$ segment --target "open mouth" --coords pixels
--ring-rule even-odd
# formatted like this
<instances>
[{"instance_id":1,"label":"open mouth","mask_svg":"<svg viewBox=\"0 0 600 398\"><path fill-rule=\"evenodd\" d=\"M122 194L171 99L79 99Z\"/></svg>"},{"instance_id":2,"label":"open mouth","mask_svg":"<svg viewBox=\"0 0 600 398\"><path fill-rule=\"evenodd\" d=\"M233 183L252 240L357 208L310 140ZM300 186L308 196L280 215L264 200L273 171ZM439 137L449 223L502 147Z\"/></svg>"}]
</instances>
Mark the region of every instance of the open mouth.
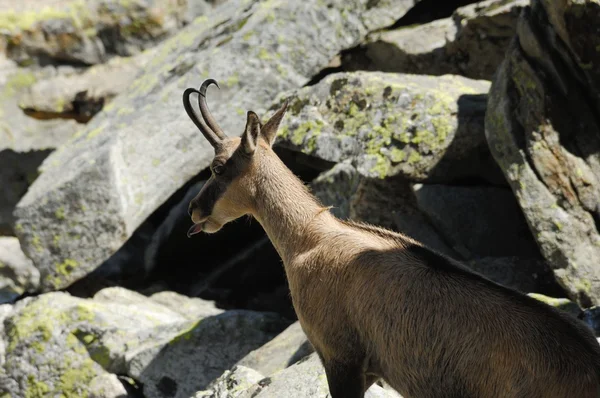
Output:
<instances>
[{"instance_id":1,"label":"open mouth","mask_svg":"<svg viewBox=\"0 0 600 398\"><path fill-rule=\"evenodd\" d=\"M188 231L187 233L187 237L189 238L194 235L199 233L202 232L205 222L206 221L198 223L197 223L192 226Z\"/></svg>"}]
</instances>

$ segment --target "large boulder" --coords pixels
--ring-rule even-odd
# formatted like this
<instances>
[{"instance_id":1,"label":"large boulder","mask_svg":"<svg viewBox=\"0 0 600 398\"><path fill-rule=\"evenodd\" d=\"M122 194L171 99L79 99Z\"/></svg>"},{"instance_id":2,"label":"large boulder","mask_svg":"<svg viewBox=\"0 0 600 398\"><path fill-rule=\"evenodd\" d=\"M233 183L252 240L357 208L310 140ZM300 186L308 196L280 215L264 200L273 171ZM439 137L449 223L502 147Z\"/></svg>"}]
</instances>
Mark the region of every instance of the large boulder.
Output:
<instances>
[{"instance_id":1,"label":"large boulder","mask_svg":"<svg viewBox=\"0 0 600 398\"><path fill-rule=\"evenodd\" d=\"M140 76L81 132L44 162L41 175L31 187L16 209L17 233L24 250L41 272L41 288L46 291L65 287L97 267L120 247L140 224L175 191L208 165L213 156L213 150L187 117L181 104L181 95L184 88L197 85L208 76L221 81L221 90L211 89L209 94L212 113L227 132L237 135L242 131L245 111L251 109L263 113L279 92L302 86L340 50L355 45L370 31L390 24L414 4L412 0L371 2L366 0L330 1L327 7L319 0L301 2L232 0L216 8L210 18L202 17L162 44Z\"/></svg>"},{"instance_id":2,"label":"large boulder","mask_svg":"<svg viewBox=\"0 0 600 398\"><path fill-rule=\"evenodd\" d=\"M260 347L279 334L289 323L277 315L243 310L231 310L219 315L205 318L193 323L189 328L170 339L156 341L128 354L127 373L144 385L144 396L148 398L188 398L197 391L205 388L215 379L250 352Z\"/></svg>"},{"instance_id":3,"label":"large boulder","mask_svg":"<svg viewBox=\"0 0 600 398\"><path fill-rule=\"evenodd\" d=\"M291 104L279 132L278 145L330 162L350 161L363 176L381 178L399 176L415 181L444 181L472 177L494 178L496 169L486 145L483 124L489 83L451 75L438 77L369 72L331 74L317 84L281 96L273 107L277 107L285 99Z\"/></svg>"},{"instance_id":4,"label":"large boulder","mask_svg":"<svg viewBox=\"0 0 600 398\"><path fill-rule=\"evenodd\" d=\"M494 257L515 256L523 258L539 258L539 251L532 237L522 213L510 189L501 187L485 186L460 186L429 184L419 184L414 187L414 193L418 207L422 210L457 252L461 253L465 258L482 257Z\"/></svg>"},{"instance_id":5,"label":"large boulder","mask_svg":"<svg viewBox=\"0 0 600 398\"><path fill-rule=\"evenodd\" d=\"M110 288L101 291L92 299L81 299L59 292L46 294L21 300L14 306L0 306L0 320L4 318L0 347L0 393L16 398L33 397L49 395L110 397L125 396L125 391L115 375L126 375L130 365L129 361L150 346L168 342L185 332L204 319L210 324L209 319L219 316L222 312L199 299L185 299L170 292L151 298L120 288ZM189 311L184 315L160 304L167 298L173 298ZM195 367L195 371L202 374L205 370L198 363L187 363L188 369ZM231 356L232 348L221 352L216 348L212 351L216 356L227 355ZM210 371L221 373L230 366ZM263 317L265 328L273 326ZM237 355L244 356L243 350Z\"/></svg>"},{"instance_id":6,"label":"large boulder","mask_svg":"<svg viewBox=\"0 0 600 398\"><path fill-rule=\"evenodd\" d=\"M132 55L155 44L174 33L193 18L209 10L208 4L202 0L196 1L153 0L147 1L93 0L89 1L69 0L60 1L46 0L38 0L33 7L30 1L18 2L0 3L0 51L22 64L56 62L92 64L102 63L111 55Z\"/></svg>"},{"instance_id":7,"label":"large boulder","mask_svg":"<svg viewBox=\"0 0 600 398\"><path fill-rule=\"evenodd\" d=\"M531 7L526 9L519 21L517 34L508 51L491 89L486 120L486 133L490 149L505 175L520 205L542 253L553 269L557 279L571 297L584 306L600 303L600 234L598 224L600 217L600 126L598 121L600 84L600 37L595 30L600 20L600 4L595 0L573 2L565 0L548 1L533 0Z\"/></svg>"},{"instance_id":8,"label":"large boulder","mask_svg":"<svg viewBox=\"0 0 600 398\"><path fill-rule=\"evenodd\" d=\"M322 174L312 182L311 187L313 192L325 206L333 206L331 211L339 218L365 222L401 232L417 240L438 251L454 257L461 256L450 247L436 229L419 208L409 182L396 178L389 179L367 178L363 176L352 166L346 163L340 163Z\"/></svg>"},{"instance_id":9,"label":"large boulder","mask_svg":"<svg viewBox=\"0 0 600 398\"><path fill-rule=\"evenodd\" d=\"M313 352L314 350L302 329L298 320L266 344L259 348L251 352L239 361L237 365L247 367L266 375L269 375L289 367Z\"/></svg>"},{"instance_id":10,"label":"large boulder","mask_svg":"<svg viewBox=\"0 0 600 398\"><path fill-rule=\"evenodd\" d=\"M230 370L225 371L222 375L208 386L206 390L199 391L194 394L193 398L237 398L244 393L246 389L257 383L265 377L262 374L253 369L240 365L236 365Z\"/></svg>"},{"instance_id":11,"label":"large boulder","mask_svg":"<svg viewBox=\"0 0 600 398\"><path fill-rule=\"evenodd\" d=\"M451 74L463 75L470 78L491 80L495 71L502 61L506 50L515 33L517 20L523 8L529 4L529 0L487 0L463 7L457 9L451 17L436 20L422 25L406 26L373 34L359 47L342 55L341 60L343 70L373 70L393 72L436 75Z\"/></svg>"},{"instance_id":12,"label":"large boulder","mask_svg":"<svg viewBox=\"0 0 600 398\"><path fill-rule=\"evenodd\" d=\"M297 363L260 381L234 397L245 398L265 398L298 397L323 398L329 396L329 390L325 373L317 354L312 354L304 360ZM365 394L365 398L401 398L399 394L390 390L384 389L377 385L373 385Z\"/></svg>"},{"instance_id":13,"label":"large boulder","mask_svg":"<svg viewBox=\"0 0 600 398\"><path fill-rule=\"evenodd\" d=\"M34 292L37 288L39 284L39 272L33 265L30 259L25 256L21 249L17 238L11 237L0 237L0 304L4 303L11 302L26 292Z\"/></svg>"}]
</instances>

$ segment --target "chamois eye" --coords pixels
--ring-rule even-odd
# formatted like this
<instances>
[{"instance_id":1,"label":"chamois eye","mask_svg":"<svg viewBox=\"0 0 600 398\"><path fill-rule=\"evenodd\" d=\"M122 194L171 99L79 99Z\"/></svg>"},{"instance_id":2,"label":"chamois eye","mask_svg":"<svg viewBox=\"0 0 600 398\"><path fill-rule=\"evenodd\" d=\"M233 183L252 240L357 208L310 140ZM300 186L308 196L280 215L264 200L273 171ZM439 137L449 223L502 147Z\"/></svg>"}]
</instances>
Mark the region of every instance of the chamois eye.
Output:
<instances>
[{"instance_id":1,"label":"chamois eye","mask_svg":"<svg viewBox=\"0 0 600 398\"><path fill-rule=\"evenodd\" d=\"M220 165L216 165L214 166L213 166L212 170L215 175L220 175L222 174L224 170L224 166Z\"/></svg>"}]
</instances>

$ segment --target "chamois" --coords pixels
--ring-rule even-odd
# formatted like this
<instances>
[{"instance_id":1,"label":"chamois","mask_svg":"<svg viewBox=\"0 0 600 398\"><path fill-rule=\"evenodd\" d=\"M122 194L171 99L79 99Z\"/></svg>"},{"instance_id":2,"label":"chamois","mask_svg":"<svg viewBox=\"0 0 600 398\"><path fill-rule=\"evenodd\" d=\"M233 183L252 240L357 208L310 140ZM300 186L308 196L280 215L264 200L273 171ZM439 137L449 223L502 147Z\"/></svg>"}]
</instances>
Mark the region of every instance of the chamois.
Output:
<instances>
[{"instance_id":1,"label":"chamois","mask_svg":"<svg viewBox=\"0 0 600 398\"><path fill-rule=\"evenodd\" d=\"M263 125L255 112L248 111L246 125L241 137L227 137L208 110L205 97L208 86L217 82L211 79L203 82L199 90L187 88L183 96L185 110L216 151L210 167L212 175L189 205L189 213L194 224L188 232L188 236L202 232L215 233L225 224L244 215L250 215L260 222L282 259L298 319L324 366L332 398L359 398L377 379L383 379L406 398L510 398L600 398L600 347L590 329L578 320L532 298L497 284L470 270L459 262L433 251L407 236L374 226L337 219L311 195L302 182L285 166L272 149L278 127L286 111L287 102ZM190 99L192 93L198 94L199 116Z\"/></svg>"}]
</instances>

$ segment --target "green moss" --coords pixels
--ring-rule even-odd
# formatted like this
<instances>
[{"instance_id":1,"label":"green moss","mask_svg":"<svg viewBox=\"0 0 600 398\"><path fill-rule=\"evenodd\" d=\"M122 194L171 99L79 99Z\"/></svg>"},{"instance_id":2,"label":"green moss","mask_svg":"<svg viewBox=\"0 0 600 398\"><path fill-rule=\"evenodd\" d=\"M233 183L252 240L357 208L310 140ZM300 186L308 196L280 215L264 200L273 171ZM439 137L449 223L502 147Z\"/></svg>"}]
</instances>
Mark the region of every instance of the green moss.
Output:
<instances>
[{"instance_id":1,"label":"green moss","mask_svg":"<svg viewBox=\"0 0 600 398\"><path fill-rule=\"evenodd\" d=\"M118 109L117 114L118 116L122 116L131 114L135 112L135 110L131 107L122 107ZM112 105L111 103L109 106ZM107 109L107 107L104 108Z\"/></svg>"},{"instance_id":2,"label":"green moss","mask_svg":"<svg viewBox=\"0 0 600 398\"><path fill-rule=\"evenodd\" d=\"M405 160L406 158L406 153L402 150L396 147L393 147L390 152L390 160L395 163L399 163Z\"/></svg>"},{"instance_id":3,"label":"green moss","mask_svg":"<svg viewBox=\"0 0 600 398\"><path fill-rule=\"evenodd\" d=\"M278 136L283 138L286 139L289 137L289 129L288 125L283 125L279 130L277 134Z\"/></svg>"},{"instance_id":4,"label":"green moss","mask_svg":"<svg viewBox=\"0 0 600 398\"><path fill-rule=\"evenodd\" d=\"M37 82L37 79L33 72L26 70L19 70L12 74L7 80L3 90L3 98L11 97L22 90L31 86Z\"/></svg>"},{"instance_id":5,"label":"green moss","mask_svg":"<svg viewBox=\"0 0 600 398\"><path fill-rule=\"evenodd\" d=\"M22 224L19 222L17 222L14 227L15 231L20 234L24 232L24 228Z\"/></svg>"},{"instance_id":6,"label":"green moss","mask_svg":"<svg viewBox=\"0 0 600 398\"><path fill-rule=\"evenodd\" d=\"M418 162L421 160L421 156L419 152L415 150L413 150L410 154L407 161L408 161L409 164L413 164Z\"/></svg>"},{"instance_id":7,"label":"green moss","mask_svg":"<svg viewBox=\"0 0 600 398\"><path fill-rule=\"evenodd\" d=\"M92 380L97 376L97 372L94 368L95 362L88 358L87 357L83 362L75 366L67 368L62 374L55 389L61 393L61 398L86 398L89 396L88 387Z\"/></svg>"},{"instance_id":8,"label":"green moss","mask_svg":"<svg viewBox=\"0 0 600 398\"><path fill-rule=\"evenodd\" d=\"M239 75L236 71L233 75L229 76L226 80L226 85L230 87L234 86L239 84L240 78L239 80Z\"/></svg>"},{"instance_id":9,"label":"green moss","mask_svg":"<svg viewBox=\"0 0 600 398\"><path fill-rule=\"evenodd\" d=\"M286 69L280 64L278 63L276 66L276 68L281 77L285 77L283 78L287 77L288 73Z\"/></svg>"},{"instance_id":10,"label":"green moss","mask_svg":"<svg viewBox=\"0 0 600 398\"><path fill-rule=\"evenodd\" d=\"M14 351L19 343L24 341L28 341L30 346L39 352L44 352L44 343L49 341L52 336L53 322L60 321L61 318L57 311L50 308L45 308L48 303L41 300L38 301L29 306L24 308L18 317L14 319L6 325L6 333L8 337L8 343L7 352L10 353Z\"/></svg>"},{"instance_id":11,"label":"green moss","mask_svg":"<svg viewBox=\"0 0 600 398\"><path fill-rule=\"evenodd\" d=\"M249 31L247 32L242 36L243 40L247 41L251 39L251 38L254 34L254 32L253 31Z\"/></svg>"},{"instance_id":12,"label":"green moss","mask_svg":"<svg viewBox=\"0 0 600 398\"><path fill-rule=\"evenodd\" d=\"M34 375L27 375L27 387L24 393L24 398L38 398L47 396L50 391L49 386L45 383L36 379Z\"/></svg>"},{"instance_id":13,"label":"green moss","mask_svg":"<svg viewBox=\"0 0 600 398\"><path fill-rule=\"evenodd\" d=\"M91 304L87 304L85 305L86 306L82 305L77 306L75 315L78 321L94 321L95 319L95 315L93 311L88 308Z\"/></svg>"},{"instance_id":14,"label":"green moss","mask_svg":"<svg viewBox=\"0 0 600 398\"><path fill-rule=\"evenodd\" d=\"M72 259L68 258L61 263L56 264L56 270L59 275L68 276L70 275L75 268L79 266L78 262Z\"/></svg>"},{"instance_id":15,"label":"green moss","mask_svg":"<svg viewBox=\"0 0 600 398\"><path fill-rule=\"evenodd\" d=\"M58 247L60 243L61 238L60 235L54 235L53 238L53 245L56 247Z\"/></svg>"},{"instance_id":16,"label":"green moss","mask_svg":"<svg viewBox=\"0 0 600 398\"><path fill-rule=\"evenodd\" d=\"M308 121L301 124L294 130L291 136L291 140L294 145L300 146L304 143L304 139L310 134L314 137L319 136L324 125L323 121L319 120L315 121Z\"/></svg>"},{"instance_id":17,"label":"green moss","mask_svg":"<svg viewBox=\"0 0 600 398\"><path fill-rule=\"evenodd\" d=\"M154 158L152 161L152 165L155 167L160 165L161 164L161 160L157 158Z\"/></svg>"},{"instance_id":18,"label":"green moss","mask_svg":"<svg viewBox=\"0 0 600 398\"><path fill-rule=\"evenodd\" d=\"M6 10L0 14L0 28L8 31L12 33L23 30L28 30L41 21L55 19L65 19L70 18L69 12L65 10L59 10L48 7L45 7L40 10L35 10L18 13L12 10Z\"/></svg>"},{"instance_id":19,"label":"green moss","mask_svg":"<svg viewBox=\"0 0 600 398\"><path fill-rule=\"evenodd\" d=\"M37 252L41 252L43 251L43 247L41 243L40 236L34 233L32 238L31 243L33 247Z\"/></svg>"},{"instance_id":20,"label":"green moss","mask_svg":"<svg viewBox=\"0 0 600 398\"><path fill-rule=\"evenodd\" d=\"M202 321L203 320L200 320L192 324L186 329L172 339L169 343L169 345L172 345L177 344L183 341L187 341L191 339L193 335L195 329L199 326Z\"/></svg>"},{"instance_id":21,"label":"green moss","mask_svg":"<svg viewBox=\"0 0 600 398\"><path fill-rule=\"evenodd\" d=\"M260 48L259 52L258 53L258 58L262 60L270 60L273 58L271 54L264 48Z\"/></svg>"},{"instance_id":22,"label":"green moss","mask_svg":"<svg viewBox=\"0 0 600 398\"><path fill-rule=\"evenodd\" d=\"M555 219L554 224L559 231L561 231L563 228L564 227L562 223L558 221L556 221Z\"/></svg>"},{"instance_id":23,"label":"green moss","mask_svg":"<svg viewBox=\"0 0 600 398\"><path fill-rule=\"evenodd\" d=\"M370 172L376 174L379 178L383 179L384 178L388 175L390 167L390 163L388 159L381 155L375 155L377 160L375 165L371 168Z\"/></svg>"},{"instance_id":24,"label":"green moss","mask_svg":"<svg viewBox=\"0 0 600 398\"><path fill-rule=\"evenodd\" d=\"M359 111L358 105L356 103L352 102L351 102L347 114L351 117L355 117L358 115Z\"/></svg>"},{"instance_id":25,"label":"green moss","mask_svg":"<svg viewBox=\"0 0 600 398\"><path fill-rule=\"evenodd\" d=\"M87 135L87 139L91 139L95 137L101 133L104 129L104 126L100 126L90 131Z\"/></svg>"},{"instance_id":26,"label":"green moss","mask_svg":"<svg viewBox=\"0 0 600 398\"><path fill-rule=\"evenodd\" d=\"M65 212L64 207L60 206L55 212L55 215L56 219L60 220L64 220L65 218Z\"/></svg>"}]
</instances>

